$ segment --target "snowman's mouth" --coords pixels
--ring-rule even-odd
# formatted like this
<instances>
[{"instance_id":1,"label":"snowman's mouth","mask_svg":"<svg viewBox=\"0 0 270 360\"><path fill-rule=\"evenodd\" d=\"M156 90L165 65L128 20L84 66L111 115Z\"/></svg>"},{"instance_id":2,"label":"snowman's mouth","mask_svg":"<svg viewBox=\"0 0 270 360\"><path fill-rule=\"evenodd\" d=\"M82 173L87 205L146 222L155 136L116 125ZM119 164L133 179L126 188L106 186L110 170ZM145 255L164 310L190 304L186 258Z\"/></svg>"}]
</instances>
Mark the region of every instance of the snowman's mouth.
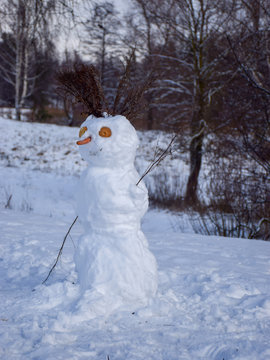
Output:
<instances>
[{"instance_id":1,"label":"snowman's mouth","mask_svg":"<svg viewBox=\"0 0 270 360\"><path fill-rule=\"evenodd\" d=\"M82 140L77 141L77 145L83 145L88 143L91 142L91 136L88 137Z\"/></svg>"}]
</instances>

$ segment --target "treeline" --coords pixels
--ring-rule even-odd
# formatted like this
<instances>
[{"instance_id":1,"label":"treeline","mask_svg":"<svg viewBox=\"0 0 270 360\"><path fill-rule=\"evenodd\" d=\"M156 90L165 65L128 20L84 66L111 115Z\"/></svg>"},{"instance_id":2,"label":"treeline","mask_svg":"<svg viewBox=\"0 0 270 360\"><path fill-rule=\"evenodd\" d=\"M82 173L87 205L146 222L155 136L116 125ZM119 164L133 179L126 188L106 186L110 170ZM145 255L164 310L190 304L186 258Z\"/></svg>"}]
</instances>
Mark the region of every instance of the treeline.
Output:
<instances>
[{"instance_id":1,"label":"treeline","mask_svg":"<svg viewBox=\"0 0 270 360\"><path fill-rule=\"evenodd\" d=\"M15 107L18 120L22 107L33 108L33 120L48 121L53 118L71 125L81 124L83 110L75 103L68 102L58 94L55 73L64 67L71 67L77 63L94 64L98 69L107 100L113 99L127 58L133 52L132 64L128 74L130 86L136 87L151 73L155 80L144 95L144 105L135 125L143 129L162 129L179 132L178 145L181 150L189 152L190 171L182 201L187 206L200 205L201 213L210 217L214 213L229 213L233 219L231 235L240 235L239 231L254 237L263 232L269 236L270 201L269 188L270 160L270 0L131 0L129 10L120 16L112 3L88 1L60 1L6 0L1 10L0 75L0 105ZM202 163L206 156L211 170L208 191L211 195L206 207L200 195L199 179ZM68 29L70 37L79 39L80 50L75 52L59 50L59 33L65 33Z\"/></svg>"}]
</instances>

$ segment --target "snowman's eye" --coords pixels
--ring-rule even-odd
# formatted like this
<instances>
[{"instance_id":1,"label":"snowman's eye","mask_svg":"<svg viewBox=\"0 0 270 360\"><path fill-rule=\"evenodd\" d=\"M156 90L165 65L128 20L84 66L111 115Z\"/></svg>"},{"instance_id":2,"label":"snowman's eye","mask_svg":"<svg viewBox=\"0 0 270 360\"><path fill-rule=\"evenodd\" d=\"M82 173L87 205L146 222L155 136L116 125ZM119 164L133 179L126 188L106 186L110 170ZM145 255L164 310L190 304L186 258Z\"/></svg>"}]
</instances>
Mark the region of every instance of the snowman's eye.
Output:
<instances>
[{"instance_id":1,"label":"snowman's eye","mask_svg":"<svg viewBox=\"0 0 270 360\"><path fill-rule=\"evenodd\" d=\"M106 127L102 127L99 132L99 135L102 137L110 137L112 133L110 128Z\"/></svg>"},{"instance_id":2,"label":"snowman's eye","mask_svg":"<svg viewBox=\"0 0 270 360\"><path fill-rule=\"evenodd\" d=\"M82 127L79 132L79 137L83 137L81 136L88 130L87 127Z\"/></svg>"}]
</instances>

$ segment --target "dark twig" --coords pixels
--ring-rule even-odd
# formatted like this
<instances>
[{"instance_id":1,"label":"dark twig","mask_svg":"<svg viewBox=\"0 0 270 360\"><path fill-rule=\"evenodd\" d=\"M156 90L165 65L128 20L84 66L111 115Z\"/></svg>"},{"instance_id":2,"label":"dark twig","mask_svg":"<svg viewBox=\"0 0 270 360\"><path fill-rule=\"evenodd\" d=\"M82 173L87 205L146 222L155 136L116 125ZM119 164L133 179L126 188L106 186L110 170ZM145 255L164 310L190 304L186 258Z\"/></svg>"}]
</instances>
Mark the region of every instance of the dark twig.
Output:
<instances>
[{"instance_id":1,"label":"dark twig","mask_svg":"<svg viewBox=\"0 0 270 360\"><path fill-rule=\"evenodd\" d=\"M75 64L73 68L66 68L57 73L57 80L59 84L57 91L61 95L67 100L83 105L85 114L97 117L103 117L105 112L111 115L122 115L126 117L131 121L137 118L144 105L144 95L150 88L154 82L156 77L156 69L151 70L148 75L144 76L144 80L140 81L135 81L132 76L136 65L135 52L135 48L126 61L124 72L120 78L113 104L109 107L102 88L98 71L93 65Z\"/></svg>"},{"instance_id":2,"label":"dark twig","mask_svg":"<svg viewBox=\"0 0 270 360\"><path fill-rule=\"evenodd\" d=\"M266 224L270 224L270 219L266 218L262 218L259 222L256 229L252 230L250 230L250 232L248 236L249 239L253 239L257 237L261 230L262 226L262 225Z\"/></svg>"},{"instance_id":3,"label":"dark twig","mask_svg":"<svg viewBox=\"0 0 270 360\"><path fill-rule=\"evenodd\" d=\"M157 165L159 165L162 160L168 155L169 151L170 150L172 145L176 138L177 138L178 134L175 134L168 145L166 149L162 152L160 156L150 164L143 174L139 180L136 184L137 187L139 184L147 174L151 172Z\"/></svg>"},{"instance_id":4,"label":"dark twig","mask_svg":"<svg viewBox=\"0 0 270 360\"><path fill-rule=\"evenodd\" d=\"M238 65L241 69L246 78L251 85L259 90L263 92L269 96L270 95L270 91L264 87L258 84L259 83L255 80L254 79L240 60L237 54L236 53L235 49L232 44L230 37L227 34L227 40L232 51L236 61Z\"/></svg>"},{"instance_id":5,"label":"dark twig","mask_svg":"<svg viewBox=\"0 0 270 360\"><path fill-rule=\"evenodd\" d=\"M100 77L97 70L93 65L75 64L73 69L68 68L58 72L57 76L57 80L60 85L58 91L60 94L63 93L66 99L70 97L75 99L76 103L82 104L85 108L88 115L93 115L97 117L102 117L104 112L108 112L107 104L100 81Z\"/></svg>"},{"instance_id":6,"label":"dark twig","mask_svg":"<svg viewBox=\"0 0 270 360\"><path fill-rule=\"evenodd\" d=\"M114 100L112 111L113 115L117 114L118 108L119 108L119 104L124 94L126 94L127 90L130 85L131 72L135 54L135 50L134 49L128 59L127 57L124 72L119 81L119 82Z\"/></svg>"},{"instance_id":7,"label":"dark twig","mask_svg":"<svg viewBox=\"0 0 270 360\"><path fill-rule=\"evenodd\" d=\"M135 50L134 48L130 55L126 60L124 72L119 81L114 102L111 113L114 115L120 114L126 117L131 121L135 119L140 115L141 111L144 107L144 96L150 88L155 81L156 75L156 70L155 68L146 75L144 76L144 80L140 81L135 81L135 79L132 79L132 72L136 63L135 58Z\"/></svg>"},{"instance_id":8,"label":"dark twig","mask_svg":"<svg viewBox=\"0 0 270 360\"><path fill-rule=\"evenodd\" d=\"M77 220L78 218L78 216L76 216L76 217L71 225L68 230L68 231L65 236L59 251L58 254L58 255L54 264L50 270L46 278L42 283L43 284L47 281L50 276L52 272L56 266L59 259L63 250L64 245L67 238L73 226Z\"/></svg>"},{"instance_id":9,"label":"dark twig","mask_svg":"<svg viewBox=\"0 0 270 360\"><path fill-rule=\"evenodd\" d=\"M12 193L9 197L5 206L5 208L10 208L11 206L10 205L12 197Z\"/></svg>"}]
</instances>

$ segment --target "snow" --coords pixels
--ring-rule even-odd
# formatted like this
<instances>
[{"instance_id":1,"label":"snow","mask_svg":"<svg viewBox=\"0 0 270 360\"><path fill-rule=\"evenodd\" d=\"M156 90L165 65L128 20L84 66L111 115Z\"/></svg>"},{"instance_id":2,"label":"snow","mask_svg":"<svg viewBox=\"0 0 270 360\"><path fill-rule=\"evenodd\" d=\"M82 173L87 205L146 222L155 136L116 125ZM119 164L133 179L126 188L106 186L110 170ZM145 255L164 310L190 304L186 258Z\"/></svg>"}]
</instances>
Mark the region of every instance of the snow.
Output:
<instances>
[{"instance_id":1,"label":"snow","mask_svg":"<svg viewBox=\"0 0 270 360\"><path fill-rule=\"evenodd\" d=\"M72 318L65 309L78 295L79 290L73 257L78 241L84 230L80 223L76 222L66 243L59 263L46 284L41 285L54 261L65 234L75 217L74 208L79 177L85 166L73 144L77 137L78 129L11 121L0 118L1 141L0 146L0 279L0 358L4 360L44 359L48 360L73 359L121 360L142 360L146 359L183 360L203 359L208 360L263 360L270 359L269 337L270 333L270 246L268 242L205 236L181 232L176 224L177 216L163 211L151 210L143 218L142 229L148 240L150 249L157 259L159 274L159 284L157 296L148 306L143 306L137 310L123 309L108 316L101 316L89 320L82 315ZM148 133L142 147L151 146ZM142 154L139 149L138 163ZM21 150L11 150L17 146ZM167 169L167 161L163 166Z\"/></svg>"},{"instance_id":2,"label":"snow","mask_svg":"<svg viewBox=\"0 0 270 360\"><path fill-rule=\"evenodd\" d=\"M11 119L16 120L16 112L15 108L7 107L0 107L0 116L7 119ZM27 108L21 108L21 121L28 121L31 116L32 110Z\"/></svg>"}]
</instances>

